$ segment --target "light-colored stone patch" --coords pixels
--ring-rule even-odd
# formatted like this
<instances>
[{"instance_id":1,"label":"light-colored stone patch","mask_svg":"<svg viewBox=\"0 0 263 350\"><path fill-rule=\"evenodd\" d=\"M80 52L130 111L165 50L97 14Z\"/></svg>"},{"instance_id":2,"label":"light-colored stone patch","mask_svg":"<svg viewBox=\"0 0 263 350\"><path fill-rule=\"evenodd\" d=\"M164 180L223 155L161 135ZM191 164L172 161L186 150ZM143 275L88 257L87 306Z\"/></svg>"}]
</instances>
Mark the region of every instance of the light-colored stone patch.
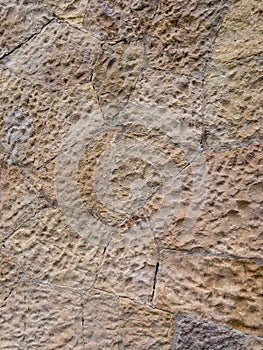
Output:
<instances>
[{"instance_id":1,"label":"light-colored stone patch","mask_svg":"<svg viewBox=\"0 0 263 350\"><path fill-rule=\"evenodd\" d=\"M0 28L1 32L0 43L0 58L6 55L25 42L32 36L40 32L42 28L46 24L53 18L50 9L45 4L34 1L35 0L24 0L20 1L12 0L0 0Z\"/></svg>"},{"instance_id":2,"label":"light-colored stone patch","mask_svg":"<svg viewBox=\"0 0 263 350\"><path fill-rule=\"evenodd\" d=\"M218 64L208 69L206 76L205 83L206 105L204 117L204 126L206 133L207 143L209 147L217 148L218 147L261 138L262 140L263 132L263 120L262 118L263 106L262 102L263 98L263 91L261 78L263 70L262 55L258 55L251 58L242 58L239 60L228 63Z\"/></svg>"},{"instance_id":3,"label":"light-colored stone patch","mask_svg":"<svg viewBox=\"0 0 263 350\"><path fill-rule=\"evenodd\" d=\"M231 0L229 10L227 11L214 45L211 58L213 64L221 62L228 62L239 59L254 56L252 55L257 55L263 51L262 45L263 29L263 20L262 18L263 4L261 0Z\"/></svg>"},{"instance_id":4,"label":"light-colored stone patch","mask_svg":"<svg viewBox=\"0 0 263 350\"><path fill-rule=\"evenodd\" d=\"M263 339L258 338L256 339L251 339L247 340L246 344L242 348L242 350L261 350L263 347Z\"/></svg>"},{"instance_id":5,"label":"light-colored stone patch","mask_svg":"<svg viewBox=\"0 0 263 350\"><path fill-rule=\"evenodd\" d=\"M192 230L188 232L182 229L183 221L189 219L188 209L193 195L193 188L191 166L181 173L182 192L179 210L175 213L173 222L167 229L160 233L159 237L162 246L167 248L194 249L208 250L212 252L247 257L262 257L262 230L261 226L262 210L262 186L263 182L262 143L259 142L244 146L205 152L208 171L207 182L207 193L203 208Z\"/></svg>"},{"instance_id":6,"label":"light-colored stone patch","mask_svg":"<svg viewBox=\"0 0 263 350\"><path fill-rule=\"evenodd\" d=\"M137 221L133 225L129 230L119 234L114 235L107 250L101 266L95 286L99 288L113 293L119 295L126 296L146 302L150 300L152 292L157 254L152 232L147 222Z\"/></svg>"},{"instance_id":7,"label":"light-colored stone patch","mask_svg":"<svg viewBox=\"0 0 263 350\"><path fill-rule=\"evenodd\" d=\"M84 341L85 349L107 349L116 350L120 349L119 346L119 298L111 294L106 293L102 291L95 290L86 296L85 295L84 309L83 313L84 321L83 327L84 331Z\"/></svg>"},{"instance_id":8,"label":"light-colored stone patch","mask_svg":"<svg viewBox=\"0 0 263 350\"><path fill-rule=\"evenodd\" d=\"M6 247L11 255L15 257L18 264L31 276L40 280L60 286L72 288L79 290L86 290L92 287L95 280L99 264L101 261L103 252L102 248L89 244L69 227L65 223L59 210L55 209L44 209L32 219L15 232L15 233L6 243Z\"/></svg>"},{"instance_id":9,"label":"light-colored stone patch","mask_svg":"<svg viewBox=\"0 0 263 350\"><path fill-rule=\"evenodd\" d=\"M194 74L202 74L205 68L206 62L212 49L212 45L217 33L218 28L225 11L227 1L219 1L205 0L197 1L193 0L185 1L161 0L153 22L152 27L149 32L149 40L147 52L150 66L159 69L169 70L177 73L189 75Z\"/></svg>"},{"instance_id":10,"label":"light-colored stone patch","mask_svg":"<svg viewBox=\"0 0 263 350\"><path fill-rule=\"evenodd\" d=\"M0 307L0 333L1 331L0 346L1 349L15 349L19 350L30 349L34 350L43 349L48 349L83 350L82 333L82 329L81 322L82 318L81 299L79 295L72 293L68 291L55 289L48 286L24 279L20 284L11 294L4 306Z\"/></svg>"},{"instance_id":11,"label":"light-colored stone patch","mask_svg":"<svg viewBox=\"0 0 263 350\"><path fill-rule=\"evenodd\" d=\"M113 46L105 44L103 53L100 57L95 68L93 78L93 82L98 98L100 106L105 115L106 118L113 116L119 112L127 103L130 95L133 90L144 65L144 50L142 41L131 43L119 43Z\"/></svg>"},{"instance_id":12,"label":"light-colored stone patch","mask_svg":"<svg viewBox=\"0 0 263 350\"><path fill-rule=\"evenodd\" d=\"M161 349L166 350L170 350L171 348L173 336L173 315L163 311L152 308L146 305L136 303L124 298L120 298L120 305L119 309L120 313L119 319L121 343L119 349L135 350L148 349L157 350Z\"/></svg>"},{"instance_id":13,"label":"light-colored stone patch","mask_svg":"<svg viewBox=\"0 0 263 350\"><path fill-rule=\"evenodd\" d=\"M262 264L244 259L238 259L182 253L174 251L162 251L161 258L154 300L154 304L163 309L170 310L176 313L182 313L202 319L210 320L230 327L252 335L262 336L262 327L263 323L262 314L262 297L261 293L263 280L262 275L263 268Z\"/></svg>"},{"instance_id":14,"label":"light-colored stone patch","mask_svg":"<svg viewBox=\"0 0 263 350\"><path fill-rule=\"evenodd\" d=\"M90 0L87 4L85 16L83 24L85 28L91 32L96 37L105 40L112 41L125 40L129 41L141 38L148 33L158 5L159 0L150 0L152 1L142 0L138 1L134 0L130 1L124 0L109 0L105 1L101 0Z\"/></svg>"}]
</instances>

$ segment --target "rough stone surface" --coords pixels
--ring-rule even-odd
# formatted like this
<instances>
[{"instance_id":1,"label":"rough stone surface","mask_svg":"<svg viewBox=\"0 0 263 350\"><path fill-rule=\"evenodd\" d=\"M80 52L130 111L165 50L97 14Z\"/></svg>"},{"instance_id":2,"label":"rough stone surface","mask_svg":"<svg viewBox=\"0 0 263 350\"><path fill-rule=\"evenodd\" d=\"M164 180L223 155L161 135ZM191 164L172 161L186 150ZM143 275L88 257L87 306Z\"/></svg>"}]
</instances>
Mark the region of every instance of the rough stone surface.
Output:
<instances>
[{"instance_id":1,"label":"rough stone surface","mask_svg":"<svg viewBox=\"0 0 263 350\"><path fill-rule=\"evenodd\" d=\"M250 260L219 257L169 251L162 251L160 265L154 300L154 304L163 309L171 310L177 313L184 313L193 316L211 320L255 335L262 336L262 297L261 292L263 280L262 271L262 264Z\"/></svg>"},{"instance_id":2,"label":"rough stone surface","mask_svg":"<svg viewBox=\"0 0 263 350\"><path fill-rule=\"evenodd\" d=\"M237 350L244 349L243 346L247 339L241 333L233 332L228 328L220 326L217 326L211 323L199 321L195 319L188 318L179 314L176 318L174 329L175 329L174 337L174 341L172 349L181 350L189 349L194 350Z\"/></svg>"},{"instance_id":3,"label":"rough stone surface","mask_svg":"<svg viewBox=\"0 0 263 350\"><path fill-rule=\"evenodd\" d=\"M40 32L45 25L52 19L51 11L45 4L34 1L35 0L24 0L20 1L12 0L0 0L0 21L1 25L0 28L1 32L0 47L0 58L8 54L35 35Z\"/></svg>"},{"instance_id":4,"label":"rough stone surface","mask_svg":"<svg viewBox=\"0 0 263 350\"><path fill-rule=\"evenodd\" d=\"M262 227L261 223L262 213L262 181L263 177L262 148L262 143L256 142L243 147L237 146L227 149L223 149L215 151L206 151L206 162L208 169L206 198L197 221L190 231L187 231L182 228L182 221L189 216L188 209L193 193L193 184L190 170L181 173L182 182L184 190L181 199L181 206L175 214L174 219L170 226L159 235L162 246L167 248L194 249L208 250L214 253L219 253L247 257L262 257Z\"/></svg>"}]
</instances>

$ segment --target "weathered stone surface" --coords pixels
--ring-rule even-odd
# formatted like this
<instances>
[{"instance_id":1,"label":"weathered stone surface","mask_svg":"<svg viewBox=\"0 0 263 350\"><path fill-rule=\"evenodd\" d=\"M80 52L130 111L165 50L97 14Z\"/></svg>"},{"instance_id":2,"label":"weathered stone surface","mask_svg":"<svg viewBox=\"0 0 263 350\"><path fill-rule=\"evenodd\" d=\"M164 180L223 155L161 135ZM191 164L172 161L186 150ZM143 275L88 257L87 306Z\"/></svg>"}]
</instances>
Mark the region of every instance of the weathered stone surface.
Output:
<instances>
[{"instance_id":1,"label":"weathered stone surface","mask_svg":"<svg viewBox=\"0 0 263 350\"><path fill-rule=\"evenodd\" d=\"M262 143L256 142L249 145L205 152L208 171L207 182L207 192L204 205L196 222L192 229L188 231L181 228L184 220L190 219L188 211L189 206L192 199L193 189L192 174L190 170L181 173L182 185L181 206L174 216L174 220L170 226L159 235L162 246L167 248L194 249L208 250L214 253L220 253L238 256L249 257L262 257L262 229L261 225L262 211L262 182L263 178L262 147Z\"/></svg>"},{"instance_id":2,"label":"weathered stone surface","mask_svg":"<svg viewBox=\"0 0 263 350\"><path fill-rule=\"evenodd\" d=\"M150 300L152 292L157 254L156 248L154 242L154 238L148 223L142 222L136 222L130 229L118 235L114 235L107 250L101 266L95 286L99 288L113 293L119 295L128 296L134 299L138 299L145 302Z\"/></svg>"},{"instance_id":3,"label":"weathered stone surface","mask_svg":"<svg viewBox=\"0 0 263 350\"><path fill-rule=\"evenodd\" d=\"M197 1L193 0L185 1L164 0L166 1L161 1L155 16L152 27L149 32L150 35L147 52L150 66L155 68L170 70L182 74L190 75L196 73L202 74L211 51L213 42L217 33L218 27L224 13L227 1L218 1L207 0Z\"/></svg>"},{"instance_id":4,"label":"weathered stone surface","mask_svg":"<svg viewBox=\"0 0 263 350\"><path fill-rule=\"evenodd\" d=\"M142 42L138 41L138 42L126 44L122 42L115 45L114 46L106 45L103 53L100 57L95 68L93 78L93 82L98 98L100 106L106 117L111 116L118 113L128 101L129 97L144 66L144 50Z\"/></svg>"},{"instance_id":5,"label":"weathered stone surface","mask_svg":"<svg viewBox=\"0 0 263 350\"><path fill-rule=\"evenodd\" d=\"M205 82L206 104L204 119L204 125L207 135L207 144L211 147L218 147L251 140L263 137L262 129L263 123L262 115L263 107L262 101L263 97L263 92L261 78L263 70L262 59L262 55L258 55L251 58L245 58L229 63L219 64L207 71Z\"/></svg>"},{"instance_id":6,"label":"weathered stone surface","mask_svg":"<svg viewBox=\"0 0 263 350\"><path fill-rule=\"evenodd\" d=\"M220 326L211 323L195 320L197 319L188 318L182 315L177 315L174 328L175 329L174 340L172 350L184 350L188 349L195 350L239 350L243 349L243 346L246 341L246 337L242 333L235 332L226 327Z\"/></svg>"},{"instance_id":7,"label":"weathered stone surface","mask_svg":"<svg viewBox=\"0 0 263 350\"><path fill-rule=\"evenodd\" d=\"M92 287L95 279L99 264L102 258L103 249L89 244L69 227L65 223L59 210L55 209L44 209L32 219L15 232L15 233L6 243L6 247L12 256L14 256L19 266L31 276L40 280L60 286L74 288L80 290L86 290Z\"/></svg>"},{"instance_id":8,"label":"weathered stone surface","mask_svg":"<svg viewBox=\"0 0 263 350\"><path fill-rule=\"evenodd\" d=\"M95 36L102 39L112 41L126 40L128 41L141 38L146 35L151 26L151 22L154 17L158 4L158 0L153 0L149 1L143 0L138 1L134 0L130 1L120 0L110 0L106 1L100 0L90 0L87 4L85 16L83 24L85 28L91 32Z\"/></svg>"},{"instance_id":9,"label":"weathered stone surface","mask_svg":"<svg viewBox=\"0 0 263 350\"><path fill-rule=\"evenodd\" d=\"M115 350L119 349L119 318L119 297L97 290L94 290L93 292L86 296L86 300L84 304L84 309L83 313L84 321L83 328L85 349L108 349Z\"/></svg>"},{"instance_id":10,"label":"weathered stone surface","mask_svg":"<svg viewBox=\"0 0 263 350\"><path fill-rule=\"evenodd\" d=\"M20 1L12 0L0 0L0 28L1 32L0 49L0 58L6 55L31 38L35 34L39 33L42 29L52 18L50 9L44 4L31 0L24 0Z\"/></svg>"},{"instance_id":11,"label":"weathered stone surface","mask_svg":"<svg viewBox=\"0 0 263 350\"><path fill-rule=\"evenodd\" d=\"M256 339L251 339L247 340L247 341L244 346L243 348L242 346L242 350L261 350L263 347L263 339L258 338Z\"/></svg>"},{"instance_id":12,"label":"weathered stone surface","mask_svg":"<svg viewBox=\"0 0 263 350\"><path fill-rule=\"evenodd\" d=\"M263 7L262 1L258 0L253 0L249 1L243 0L231 0L229 9L226 14L220 28L212 53L212 64L223 62L228 62L239 59L254 56L252 55L257 55L263 51L262 47L263 25L262 15Z\"/></svg>"},{"instance_id":13,"label":"weathered stone surface","mask_svg":"<svg viewBox=\"0 0 263 350\"><path fill-rule=\"evenodd\" d=\"M43 284L38 284L32 281L24 280L20 284L10 295L6 302L0 309L0 333L1 331L0 345L1 349L16 349L20 350L27 349L75 349L79 350L83 349L81 319L82 321L81 300L80 296L64 290L60 290L52 288Z\"/></svg>"},{"instance_id":14,"label":"weathered stone surface","mask_svg":"<svg viewBox=\"0 0 263 350\"><path fill-rule=\"evenodd\" d=\"M249 334L262 336L262 297L261 293L263 280L262 264L252 261L244 259L238 259L182 253L174 251L162 251L161 258L154 300L154 304L163 309L170 310L177 313L182 313L200 318L211 320L217 323L221 323Z\"/></svg>"},{"instance_id":15,"label":"weathered stone surface","mask_svg":"<svg viewBox=\"0 0 263 350\"><path fill-rule=\"evenodd\" d=\"M138 304L126 299L121 298L119 307L120 313L119 321L120 327L120 336L121 340L119 349L124 349L131 350L150 349L157 350L162 349L166 350L171 349L171 347L173 336L173 315L163 311L155 309L143 304Z\"/></svg>"},{"instance_id":16,"label":"weathered stone surface","mask_svg":"<svg viewBox=\"0 0 263 350\"><path fill-rule=\"evenodd\" d=\"M47 205L46 199L41 196L30 182L27 181L26 178L20 168L14 165L9 165L3 161L0 164L0 240L5 239L17 229L25 222L36 215L36 213Z\"/></svg>"}]
</instances>

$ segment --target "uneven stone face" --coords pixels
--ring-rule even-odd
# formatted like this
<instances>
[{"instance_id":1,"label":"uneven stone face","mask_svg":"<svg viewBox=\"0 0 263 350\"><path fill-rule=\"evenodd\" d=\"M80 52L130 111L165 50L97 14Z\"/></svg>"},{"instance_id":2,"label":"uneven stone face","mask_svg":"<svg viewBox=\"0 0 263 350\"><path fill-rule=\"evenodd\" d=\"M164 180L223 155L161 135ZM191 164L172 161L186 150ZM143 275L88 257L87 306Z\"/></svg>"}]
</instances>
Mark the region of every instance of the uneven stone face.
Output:
<instances>
[{"instance_id":1,"label":"uneven stone face","mask_svg":"<svg viewBox=\"0 0 263 350\"><path fill-rule=\"evenodd\" d=\"M215 253L220 253L246 257L261 257L262 251L262 231L261 227L262 207L262 178L263 174L262 161L262 143L253 143L245 147L232 147L232 148L206 152L206 162L208 170L208 174L206 182L207 186L207 192L204 204L196 223L190 231L182 230L183 219L188 218L188 210L193 194L193 188L192 175L189 166L189 171L182 172L181 177L183 192L181 198L181 206L175 214L174 219L170 226L159 235L161 245L167 248L194 249L208 250Z\"/></svg>"},{"instance_id":2,"label":"uneven stone face","mask_svg":"<svg viewBox=\"0 0 263 350\"><path fill-rule=\"evenodd\" d=\"M3 349L55 349L59 348L68 349L83 349L81 337L81 300L79 296L68 291L55 289L49 286L28 280L23 280L17 288L12 291L5 304L1 307L0 318L0 329L1 333L0 346Z\"/></svg>"},{"instance_id":3,"label":"uneven stone face","mask_svg":"<svg viewBox=\"0 0 263 350\"><path fill-rule=\"evenodd\" d=\"M173 349L183 350L187 349L196 350L239 350L244 349L243 346L246 341L245 336L239 333L231 331L229 328L224 327L215 325L211 323L200 321L180 315L176 317L175 325L174 329L175 329Z\"/></svg>"},{"instance_id":4,"label":"uneven stone face","mask_svg":"<svg viewBox=\"0 0 263 350\"><path fill-rule=\"evenodd\" d=\"M0 17L1 29L0 52L0 58L6 55L17 47L18 47L34 35L40 32L45 25L52 19L51 11L45 4L37 3L33 0L26 1L24 0L20 1L12 0L0 0Z\"/></svg>"},{"instance_id":5,"label":"uneven stone face","mask_svg":"<svg viewBox=\"0 0 263 350\"><path fill-rule=\"evenodd\" d=\"M173 333L172 329L173 317L171 314L150 307L142 304L138 304L126 299L121 298L119 308L120 312L120 316L119 320L120 324L120 333L121 341L120 348L132 350L133 349L151 349L155 350L162 349L167 350L171 348Z\"/></svg>"},{"instance_id":6,"label":"uneven stone face","mask_svg":"<svg viewBox=\"0 0 263 350\"><path fill-rule=\"evenodd\" d=\"M158 5L158 0L147 1L143 0L138 1L134 0L130 1L116 0L99 1L95 0L91 0L87 4L85 16L83 24L85 28L91 32L95 37L110 41L118 41L124 39L128 41L141 38L148 33Z\"/></svg>"},{"instance_id":7,"label":"uneven stone face","mask_svg":"<svg viewBox=\"0 0 263 350\"><path fill-rule=\"evenodd\" d=\"M183 313L197 318L206 319L235 328L246 333L262 336L262 314L261 310L262 300L261 294L262 278L262 265L254 261L244 259L219 257L169 251L162 251L154 301L155 305L163 309L171 310L176 313Z\"/></svg>"},{"instance_id":8,"label":"uneven stone face","mask_svg":"<svg viewBox=\"0 0 263 350\"><path fill-rule=\"evenodd\" d=\"M263 346L263 340L259 338L257 339L248 339L245 344L243 348L242 346L242 350L261 350Z\"/></svg>"},{"instance_id":9,"label":"uneven stone face","mask_svg":"<svg viewBox=\"0 0 263 350\"><path fill-rule=\"evenodd\" d=\"M8 250L16 260L21 268L31 276L45 282L60 286L74 288L80 290L87 290L93 285L102 256L102 248L92 246L66 225L59 211L55 209L45 209L28 222L24 223L22 227L16 231L14 235L5 243Z\"/></svg>"},{"instance_id":10,"label":"uneven stone face","mask_svg":"<svg viewBox=\"0 0 263 350\"><path fill-rule=\"evenodd\" d=\"M161 0L151 28L149 32L149 40L147 52L149 60L149 65L154 68L170 70L177 73L189 75L196 73L202 73L205 67L207 60L212 49L212 44L216 36L219 24L223 16L227 1L215 1L207 0L197 1L191 0L185 1Z\"/></svg>"}]
</instances>

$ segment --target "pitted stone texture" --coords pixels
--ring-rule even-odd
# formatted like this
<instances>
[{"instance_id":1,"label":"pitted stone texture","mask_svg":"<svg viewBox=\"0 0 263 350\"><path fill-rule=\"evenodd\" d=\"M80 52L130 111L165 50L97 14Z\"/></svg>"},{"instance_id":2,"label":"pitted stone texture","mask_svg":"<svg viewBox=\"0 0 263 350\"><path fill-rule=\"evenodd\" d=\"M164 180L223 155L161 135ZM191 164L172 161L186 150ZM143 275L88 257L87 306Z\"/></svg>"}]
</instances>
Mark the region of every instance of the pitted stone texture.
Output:
<instances>
[{"instance_id":1,"label":"pitted stone texture","mask_svg":"<svg viewBox=\"0 0 263 350\"><path fill-rule=\"evenodd\" d=\"M262 327L263 323L262 314L262 300L263 266L256 262L243 259L239 259L210 256L203 256L196 254L186 254L174 251L162 251L161 258L154 300L154 304L160 308L170 310L177 313L182 313L203 319L211 320L252 335L262 336Z\"/></svg>"},{"instance_id":2,"label":"pitted stone texture","mask_svg":"<svg viewBox=\"0 0 263 350\"><path fill-rule=\"evenodd\" d=\"M151 296L152 292L157 254L152 233L148 223L142 222L135 222L131 228L127 231L114 235L110 244L105 254L102 265L98 274L95 286L99 288L115 294L129 297L139 299L144 302L149 301Z\"/></svg>"},{"instance_id":3,"label":"pitted stone texture","mask_svg":"<svg viewBox=\"0 0 263 350\"><path fill-rule=\"evenodd\" d=\"M202 124L202 110L204 95L203 97L202 82L200 79L193 77L189 77L158 70L148 68L143 71L136 84L136 88L131 95L129 101L135 103L145 103L150 104L154 103L158 106L164 106L170 109L171 113L174 114L174 118L178 118L190 126L195 128L197 133L201 134Z\"/></svg>"},{"instance_id":4,"label":"pitted stone texture","mask_svg":"<svg viewBox=\"0 0 263 350\"><path fill-rule=\"evenodd\" d=\"M187 350L185 349L194 350L241 350L246 340L246 337L240 333L233 331L226 327L216 325L211 323L200 321L180 315L176 316L175 328L175 333L174 337L175 341L172 349L175 350Z\"/></svg>"},{"instance_id":5,"label":"pitted stone texture","mask_svg":"<svg viewBox=\"0 0 263 350\"><path fill-rule=\"evenodd\" d=\"M39 194L32 184L27 181L26 178L20 168L14 165L9 165L5 162L1 162L0 165L0 240L5 239L21 226L25 222L36 215L36 213L47 205L47 201Z\"/></svg>"},{"instance_id":6,"label":"pitted stone texture","mask_svg":"<svg viewBox=\"0 0 263 350\"><path fill-rule=\"evenodd\" d=\"M116 350L121 349L118 347L119 341L119 329L118 331L119 323L119 302L118 297L101 291L95 290L85 297L84 309L83 313L84 321L83 328L85 349L107 349Z\"/></svg>"},{"instance_id":7,"label":"pitted stone texture","mask_svg":"<svg viewBox=\"0 0 263 350\"><path fill-rule=\"evenodd\" d=\"M242 350L262 350L263 348L263 338L258 338L256 339L249 339L244 346L243 348L242 346Z\"/></svg>"},{"instance_id":8,"label":"pitted stone texture","mask_svg":"<svg viewBox=\"0 0 263 350\"><path fill-rule=\"evenodd\" d=\"M14 0L0 0L0 29L1 33L0 48L0 58L6 55L25 42L35 34L39 33L41 30L52 18L51 12L47 6L34 0L24 0L20 1Z\"/></svg>"},{"instance_id":9,"label":"pitted stone texture","mask_svg":"<svg viewBox=\"0 0 263 350\"><path fill-rule=\"evenodd\" d=\"M89 82L94 66L100 52L100 46L98 41L88 34L73 28L66 24L54 21L42 30L42 32L20 48L11 56L5 59L5 65L18 75L39 84L52 91L63 91L77 85Z\"/></svg>"},{"instance_id":10,"label":"pitted stone texture","mask_svg":"<svg viewBox=\"0 0 263 350\"><path fill-rule=\"evenodd\" d=\"M228 62L242 58L249 57L256 55L262 52L263 22L262 15L263 5L261 0L253 0L249 1L243 0L231 0L230 7L227 12L222 23L213 49L211 58L213 64L221 62Z\"/></svg>"},{"instance_id":11,"label":"pitted stone texture","mask_svg":"<svg viewBox=\"0 0 263 350\"><path fill-rule=\"evenodd\" d=\"M119 43L113 46L109 45L105 45L104 51L97 63L94 71L93 80L93 84L98 96L100 106L106 117L111 117L118 113L126 104L140 74L144 65L144 50L142 42L139 41L134 43Z\"/></svg>"},{"instance_id":12,"label":"pitted stone texture","mask_svg":"<svg viewBox=\"0 0 263 350\"><path fill-rule=\"evenodd\" d=\"M90 1L84 0L65 0L61 1L51 0L44 0L45 3L47 3L55 14L57 18L61 19L69 23L74 26L79 27L77 28L82 28L83 24L83 21L86 10L87 4Z\"/></svg>"},{"instance_id":13,"label":"pitted stone texture","mask_svg":"<svg viewBox=\"0 0 263 350\"><path fill-rule=\"evenodd\" d=\"M151 23L157 9L159 0L150 0L152 1L142 0L139 1L135 0L130 1L120 0L109 0L105 1L101 0L90 0L87 4L86 12L84 20L84 27L92 33L96 37L104 40L113 41L125 40L128 41L141 38L146 35L151 26Z\"/></svg>"},{"instance_id":14,"label":"pitted stone texture","mask_svg":"<svg viewBox=\"0 0 263 350\"><path fill-rule=\"evenodd\" d=\"M7 301L8 297L10 296L13 291L18 285L23 275L23 272L12 257L11 257L5 249L1 247L0 250L0 283L1 287L0 294L0 306L4 305Z\"/></svg>"},{"instance_id":15,"label":"pitted stone texture","mask_svg":"<svg viewBox=\"0 0 263 350\"><path fill-rule=\"evenodd\" d=\"M207 183L207 193L201 211L197 220L191 231L187 232L181 228L184 220L191 219L188 215L187 211L191 201L193 191L192 174L189 170L181 173L182 187L181 206L169 228L161 233L159 238L163 247L176 249L176 248L192 250L197 249L209 250L211 252L247 257L262 257L262 208L263 162L262 151L263 143L253 143L246 146L235 147L213 151L206 151L205 155L208 170Z\"/></svg>"},{"instance_id":16,"label":"pitted stone texture","mask_svg":"<svg viewBox=\"0 0 263 350\"><path fill-rule=\"evenodd\" d=\"M119 318L120 330L120 336L121 340L119 349L136 350L146 349L159 350L170 350L173 337L173 315L163 311L152 308L146 305L136 303L127 299L120 298L120 305L119 310L120 314Z\"/></svg>"},{"instance_id":17,"label":"pitted stone texture","mask_svg":"<svg viewBox=\"0 0 263 350\"><path fill-rule=\"evenodd\" d=\"M224 64L218 64L207 71L205 82L206 105L204 117L204 127L207 134L207 143L209 147L218 147L251 140L263 137L263 120L262 116L263 106L263 90L261 82L261 78L263 73L262 54L251 58L246 58Z\"/></svg>"},{"instance_id":18,"label":"pitted stone texture","mask_svg":"<svg viewBox=\"0 0 263 350\"><path fill-rule=\"evenodd\" d=\"M6 304L0 308L0 334L1 332L0 345L0 349L15 349L19 350L30 349L34 350L43 349L50 349L83 350L81 319L82 319L81 300L80 296L67 291L58 290L29 280L25 280L12 292L8 299Z\"/></svg>"},{"instance_id":19,"label":"pitted stone texture","mask_svg":"<svg viewBox=\"0 0 263 350\"><path fill-rule=\"evenodd\" d=\"M147 52L150 66L156 68L170 70L182 74L190 75L196 73L201 74L205 68L206 62L212 49L212 45L218 30L221 19L223 17L227 1L219 1L205 0L199 1L193 0L183 1L161 0L152 27L149 32L150 35Z\"/></svg>"},{"instance_id":20,"label":"pitted stone texture","mask_svg":"<svg viewBox=\"0 0 263 350\"><path fill-rule=\"evenodd\" d=\"M9 161L20 164L20 166L26 166L25 173L29 183L34 184L43 196L55 199L54 186L54 160L58 153L64 137L80 117L89 115L89 113L98 108L95 93L90 82L69 87L63 91L52 92L37 83L35 84L26 79L20 78L8 70L3 70L0 83L2 93L0 99L0 141L4 149L9 155Z\"/></svg>"},{"instance_id":21,"label":"pitted stone texture","mask_svg":"<svg viewBox=\"0 0 263 350\"><path fill-rule=\"evenodd\" d=\"M55 285L83 290L89 289L94 283L99 264L101 261L103 250L99 247L91 245L82 238L69 227L65 223L59 211L55 209L45 209L15 232L15 234L6 242L6 246L11 255L15 257L18 264L32 277Z\"/></svg>"}]
</instances>

